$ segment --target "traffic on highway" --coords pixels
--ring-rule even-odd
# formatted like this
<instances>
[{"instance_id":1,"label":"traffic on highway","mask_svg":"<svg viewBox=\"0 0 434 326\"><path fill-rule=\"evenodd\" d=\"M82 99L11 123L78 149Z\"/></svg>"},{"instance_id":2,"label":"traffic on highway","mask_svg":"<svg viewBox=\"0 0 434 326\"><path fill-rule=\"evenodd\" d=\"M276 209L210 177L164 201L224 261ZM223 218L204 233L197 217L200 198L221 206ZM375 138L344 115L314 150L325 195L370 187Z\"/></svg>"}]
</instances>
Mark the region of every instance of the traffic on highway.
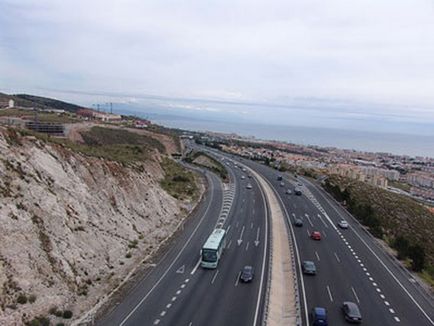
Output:
<instances>
[{"instance_id":1,"label":"traffic on highway","mask_svg":"<svg viewBox=\"0 0 434 326\"><path fill-rule=\"evenodd\" d=\"M350 323L361 323L365 325L433 325L434 312L432 297L417 286L362 226L312 180L287 174L283 175L272 169L263 165L206 148L201 148L223 163L230 175L229 182L224 184L215 174L205 170L201 171L206 177L209 186L206 196L194 214L185 224L182 231L165 250L161 258L131 290L98 324L104 325L264 325L268 320L270 296L272 235L269 228L270 216L269 203L255 174L270 186L284 214L289 237L288 242L293 251L297 267L294 273L297 309L294 317L299 325L346 325Z\"/></svg>"}]
</instances>

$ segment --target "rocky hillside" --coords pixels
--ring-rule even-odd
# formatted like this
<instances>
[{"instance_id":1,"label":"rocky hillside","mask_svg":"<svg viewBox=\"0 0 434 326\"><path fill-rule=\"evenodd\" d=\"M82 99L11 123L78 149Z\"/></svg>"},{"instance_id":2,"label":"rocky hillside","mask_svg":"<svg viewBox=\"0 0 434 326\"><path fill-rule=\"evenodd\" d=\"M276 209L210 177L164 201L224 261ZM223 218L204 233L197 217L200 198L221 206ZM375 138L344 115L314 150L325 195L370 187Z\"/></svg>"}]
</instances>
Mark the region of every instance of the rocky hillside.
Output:
<instances>
[{"instance_id":1,"label":"rocky hillside","mask_svg":"<svg viewBox=\"0 0 434 326\"><path fill-rule=\"evenodd\" d=\"M167 172L167 162L161 167L157 148L146 155L141 154L154 145L147 142L142 148L139 140L130 150L140 153L140 161L127 164L121 161L111 160L96 150L96 155L88 155L90 146L86 147L88 152L75 150L71 147L42 140L33 136L23 136L13 130L0 128L0 263L0 325L20 325L33 321L32 325L43 325L50 319L52 324L63 323L80 316L123 280L125 276L164 240L172 234L192 203L187 197L177 200L162 188ZM124 153L119 144L114 145L116 156ZM185 182L192 176L186 174L181 179ZM94 142L96 136L88 135ZM178 180L172 176L173 182Z\"/></svg>"}]
</instances>

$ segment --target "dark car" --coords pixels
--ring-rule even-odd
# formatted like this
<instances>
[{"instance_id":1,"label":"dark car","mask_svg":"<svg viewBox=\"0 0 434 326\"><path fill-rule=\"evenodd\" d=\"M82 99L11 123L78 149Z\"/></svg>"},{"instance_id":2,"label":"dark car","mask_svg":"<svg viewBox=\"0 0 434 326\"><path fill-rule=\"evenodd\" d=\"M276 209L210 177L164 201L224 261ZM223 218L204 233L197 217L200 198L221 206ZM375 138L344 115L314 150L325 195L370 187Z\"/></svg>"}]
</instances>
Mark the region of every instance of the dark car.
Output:
<instances>
[{"instance_id":1,"label":"dark car","mask_svg":"<svg viewBox=\"0 0 434 326\"><path fill-rule=\"evenodd\" d=\"M362 319L362 317L359 308L356 303L350 302L343 302L342 308L345 318L348 322L355 323L361 323Z\"/></svg>"},{"instance_id":2,"label":"dark car","mask_svg":"<svg viewBox=\"0 0 434 326\"><path fill-rule=\"evenodd\" d=\"M246 267L245 265L241 271L240 278L240 280L243 282L247 283L252 281L254 277L254 271L252 266L246 265Z\"/></svg>"},{"instance_id":3,"label":"dark car","mask_svg":"<svg viewBox=\"0 0 434 326\"><path fill-rule=\"evenodd\" d=\"M302 195L302 192L300 187L296 187L294 191L295 195L300 196Z\"/></svg>"},{"instance_id":4,"label":"dark car","mask_svg":"<svg viewBox=\"0 0 434 326\"><path fill-rule=\"evenodd\" d=\"M296 219L294 223L294 225L298 227L302 227L303 225L303 221L300 219Z\"/></svg>"},{"instance_id":5,"label":"dark car","mask_svg":"<svg viewBox=\"0 0 434 326\"><path fill-rule=\"evenodd\" d=\"M312 311L312 325L315 326L328 326L327 311L325 308L319 307L314 307Z\"/></svg>"},{"instance_id":6,"label":"dark car","mask_svg":"<svg viewBox=\"0 0 434 326\"><path fill-rule=\"evenodd\" d=\"M280 181L284 178L280 175L278 175L277 178L278 181Z\"/></svg>"},{"instance_id":7,"label":"dark car","mask_svg":"<svg viewBox=\"0 0 434 326\"><path fill-rule=\"evenodd\" d=\"M302 266L303 273L306 274L311 275L315 275L316 273L316 267L314 262L312 261L303 261Z\"/></svg>"}]
</instances>

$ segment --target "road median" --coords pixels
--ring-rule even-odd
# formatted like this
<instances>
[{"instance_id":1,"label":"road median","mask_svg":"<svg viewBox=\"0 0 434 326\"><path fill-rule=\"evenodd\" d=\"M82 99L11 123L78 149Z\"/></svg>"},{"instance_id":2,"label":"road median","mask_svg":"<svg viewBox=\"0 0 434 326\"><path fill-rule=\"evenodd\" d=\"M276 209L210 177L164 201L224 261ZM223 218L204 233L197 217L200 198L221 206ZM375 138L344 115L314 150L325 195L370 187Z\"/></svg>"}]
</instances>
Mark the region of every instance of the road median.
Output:
<instances>
[{"instance_id":1,"label":"road median","mask_svg":"<svg viewBox=\"0 0 434 326\"><path fill-rule=\"evenodd\" d=\"M254 171L251 172L255 176L263 190L265 196L269 205L270 213L271 238L270 245L270 259L269 282L264 320L264 324L269 326L292 325L297 325L297 298L298 294L296 290L297 286L293 268L293 260L291 252L288 230L285 224L285 217L276 195L264 178Z\"/></svg>"}]
</instances>

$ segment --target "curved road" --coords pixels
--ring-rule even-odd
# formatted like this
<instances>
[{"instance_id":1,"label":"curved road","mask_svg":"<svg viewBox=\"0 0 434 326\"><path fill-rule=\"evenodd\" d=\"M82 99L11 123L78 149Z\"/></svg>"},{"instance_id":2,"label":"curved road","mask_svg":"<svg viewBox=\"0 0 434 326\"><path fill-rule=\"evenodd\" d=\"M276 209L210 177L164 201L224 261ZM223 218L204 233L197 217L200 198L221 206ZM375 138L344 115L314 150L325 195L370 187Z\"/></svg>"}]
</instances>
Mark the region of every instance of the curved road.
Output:
<instances>
[{"instance_id":1,"label":"curved road","mask_svg":"<svg viewBox=\"0 0 434 326\"><path fill-rule=\"evenodd\" d=\"M183 229L175 239L165 255L156 262L155 266L126 296L113 310L96 323L99 325L217 325L260 325L262 321L268 261L267 248L268 235L267 224L267 205L261 190L254 179L241 179L241 175L246 175L240 170L228 165L231 181L229 185L223 185L213 173L205 172L208 180L208 188L206 197L199 206L194 215L188 219ZM199 266L199 252L206 239L217 225L227 230L227 247L216 270L206 270ZM244 265L253 265L257 275L251 284L243 284L239 282L239 272ZM252 184L252 189L245 189L248 182Z\"/></svg>"}]
</instances>

